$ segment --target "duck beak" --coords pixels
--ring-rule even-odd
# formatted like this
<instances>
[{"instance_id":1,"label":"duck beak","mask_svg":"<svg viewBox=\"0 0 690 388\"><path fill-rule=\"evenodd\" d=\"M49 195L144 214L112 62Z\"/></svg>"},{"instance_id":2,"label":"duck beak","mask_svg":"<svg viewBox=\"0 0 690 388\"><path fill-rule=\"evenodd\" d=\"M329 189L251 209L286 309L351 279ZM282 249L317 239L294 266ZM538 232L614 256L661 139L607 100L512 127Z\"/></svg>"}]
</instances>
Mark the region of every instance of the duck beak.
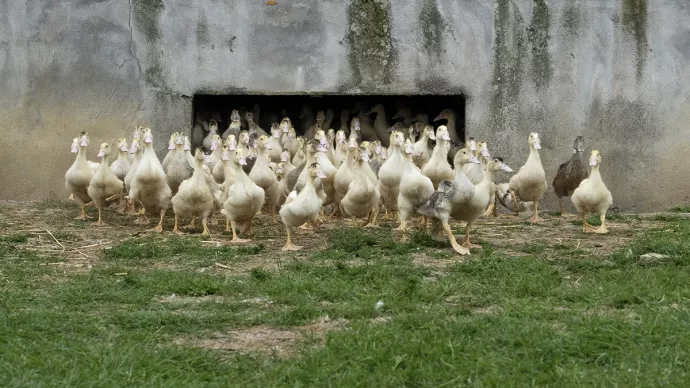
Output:
<instances>
[{"instance_id":1,"label":"duck beak","mask_svg":"<svg viewBox=\"0 0 690 388\"><path fill-rule=\"evenodd\" d=\"M479 164L481 162L473 155L472 155L469 160L470 164L471 163Z\"/></svg>"},{"instance_id":2,"label":"duck beak","mask_svg":"<svg viewBox=\"0 0 690 388\"><path fill-rule=\"evenodd\" d=\"M238 161L239 164L242 165L246 165L247 163L245 158L240 158Z\"/></svg>"},{"instance_id":3,"label":"duck beak","mask_svg":"<svg viewBox=\"0 0 690 388\"><path fill-rule=\"evenodd\" d=\"M439 121L443 119L444 119L443 114L440 114L436 116L433 121L436 122L434 121Z\"/></svg>"},{"instance_id":4,"label":"duck beak","mask_svg":"<svg viewBox=\"0 0 690 388\"><path fill-rule=\"evenodd\" d=\"M398 111L393 117L392 115L392 119L397 119L402 117L402 111Z\"/></svg>"},{"instance_id":5,"label":"duck beak","mask_svg":"<svg viewBox=\"0 0 690 388\"><path fill-rule=\"evenodd\" d=\"M106 154L105 153L103 149L100 149L98 155L97 153L97 157L102 157Z\"/></svg>"},{"instance_id":6,"label":"duck beak","mask_svg":"<svg viewBox=\"0 0 690 388\"><path fill-rule=\"evenodd\" d=\"M502 164L500 168L502 170L508 172L513 172L513 169L508 166L509 165L503 164Z\"/></svg>"},{"instance_id":7,"label":"duck beak","mask_svg":"<svg viewBox=\"0 0 690 388\"><path fill-rule=\"evenodd\" d=\"M323 171L319 170L317 172L317 177L323 179L327 178L326 174Z\"/></svg>"}]
</instances>

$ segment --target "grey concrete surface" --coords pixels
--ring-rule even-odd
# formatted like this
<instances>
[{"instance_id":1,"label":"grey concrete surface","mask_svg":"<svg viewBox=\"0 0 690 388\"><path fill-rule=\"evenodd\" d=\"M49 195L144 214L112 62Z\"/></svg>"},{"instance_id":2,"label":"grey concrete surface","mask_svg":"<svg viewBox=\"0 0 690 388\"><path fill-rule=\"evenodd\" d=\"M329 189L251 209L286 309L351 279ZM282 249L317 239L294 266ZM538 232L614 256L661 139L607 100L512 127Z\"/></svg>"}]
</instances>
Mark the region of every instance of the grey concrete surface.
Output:
<instances>
[{"instance_id":1,"label":"grey concrete surface","mask_svg":"<svg viewBox=\"0 0 690 388\"><path fill-rule=\"evenodd\" d=\"M584 134L588 150L595 146L603 155L602 175L613 193L615 207L630 211L659 210L688 202L690 172L684 159L690 148L690 3L686 0L430 0L408 1L374 0L281 0L271 7L260 1L213 0L0 0L0 129L5 140L0 148L0 199L66 198L63 175L74 157L69 151L72 138L81 130L89 131L92 141L90 158L95 158L97 144L130 134L135 123L153 127L161 153L169 132L190 130L193 94L199 93L274 93L417 94L464 93L467 97L467 135L487 139L493 152L518 169L527 158L527 133L537 130L543 141L542 159L550 182L560 162L569 159L573 137ZM549 191L546 204L554 204L555 196Z\"/></svg>"}]
</instances>

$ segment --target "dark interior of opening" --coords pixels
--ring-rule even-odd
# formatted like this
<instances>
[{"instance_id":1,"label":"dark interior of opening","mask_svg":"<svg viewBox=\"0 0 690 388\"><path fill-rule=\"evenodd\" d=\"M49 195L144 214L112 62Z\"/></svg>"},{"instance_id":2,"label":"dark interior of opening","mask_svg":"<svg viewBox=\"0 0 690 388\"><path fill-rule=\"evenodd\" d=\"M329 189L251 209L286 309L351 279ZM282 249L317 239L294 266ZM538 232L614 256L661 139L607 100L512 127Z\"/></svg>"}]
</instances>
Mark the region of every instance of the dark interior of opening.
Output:
<instances>
[{"instance_id":1,"label":"dark interior of opening","mask_svg":"<svg viewBox=\"0 0 690 388\"><path fill-rule=\"evenodd\" d=\"M199 120L220 119L219 128L220 133L229 126L229 116L233 109L239 110L242 116L248 110L253 110L256 103L261 108L257 124L263 129L269 132L272 122L279 122L285 115L290 118L298 134L302 132L305 125L310 125L318 111L331 109L334 113L330 127L337 130L341 124L341 110L348 110L350 119L361 111L370 111L376 104L383 104L388 122L391 126L404 118L391 119L403 107L409 108L414 118L420 113L428 116L428 123L435 127L448 124L446 119L434 120L443 110L451 109L455 116L455 130L460 140L465 141L465 122L466 100L463 95L418 95L412 96L390 95L332 95L320 96L298 95L195 95L193 101L193 109L192 126ZM373 112L370 117L372 121L377 117Z\"/></svg>"}]
</instances>

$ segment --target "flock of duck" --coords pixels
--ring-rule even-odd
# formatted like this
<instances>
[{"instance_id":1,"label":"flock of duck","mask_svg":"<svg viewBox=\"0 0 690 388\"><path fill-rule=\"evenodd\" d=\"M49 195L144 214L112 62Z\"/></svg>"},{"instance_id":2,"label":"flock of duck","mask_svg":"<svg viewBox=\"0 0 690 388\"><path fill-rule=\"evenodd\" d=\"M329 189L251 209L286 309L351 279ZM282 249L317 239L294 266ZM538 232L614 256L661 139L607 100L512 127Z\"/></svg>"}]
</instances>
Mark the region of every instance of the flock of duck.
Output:
<instances>
[{"instance_id":1,"label":"flock of duck","mask_svg":"<svg viewBox=\"0 0 690 388\"><path fill-rule=\"evenodd\" d=\"M248 242L237 235L251 233L252 219L262 211L270 213L272 222L276 224L278 215L286 228L287 240L283 250L301 249L291 241L293 228L311 229L326 218L347 217L357 227L376 227L380 218L398 216L403 240L407 239L408 224L418 218L424 230L432 229L435 237L447 238L456 253L465 254L478 247L470 242L470 229L481 216L497 216L497 203L516 214L533 208L532 222L539 222L538 204L548 187L540 156L540 138L536 132L528 135L529 155L525 164L507 182L496 184L493 180L499 171L514 172L501 158L491 156L486 142L470 139L460 148L456 134L445 125L434 128L423 115L412 116L408 108L393 116L402 118L398 123L384 130L360 121L361 116L343 120L339 130L331 129L322 110L317 113L313 124L299 137L289 117L273 123L268 133L257 125L252 112L246 112L243 120L238 110L232 111L227 129L220 131L218 121L213 119L203 122L204 136L197 136L194 154L189 137L180 132L170 135L167 155L161 162L154 149L151 128L135 127L131 143L125 137L117 140L117 159L109 164L113 151L108 143L101 143L98 153L100 164L87 160L89 136L85 131L73 139L72 151L77 157L64 176L71 199L81 204L81 215L76 219L87 219L85 205L98 207L98 225L103 226L103 208L117 206L118 210L138 217L137 224L149 224L148 216L159 216L155 231L162 232L164 216L171 205L174 212L174 232L180 234L180 218L191 220L190 227L200 218L205 236L209 234L209 223L216 224L220 213L226 220L226 231L233 233L231 243ZM582 220L584 232L607 233L605 215L613 200L599 173L601 154L592 149L588 162L592 172L587 171L583 138L579 136L574 141L572 158L559 166L553 185L560 202L563 216L573 216L566 212L562 197L570 196ZM457 242L449 224L451 218L464 224L466 237L462 245ZM600 213L601 225L596 228L588 224L584 215L589 213ZM369 113L385 117L383 106L377 105ZM446 109L434 121L453 113Z\"/></svg>"}]
</instances>

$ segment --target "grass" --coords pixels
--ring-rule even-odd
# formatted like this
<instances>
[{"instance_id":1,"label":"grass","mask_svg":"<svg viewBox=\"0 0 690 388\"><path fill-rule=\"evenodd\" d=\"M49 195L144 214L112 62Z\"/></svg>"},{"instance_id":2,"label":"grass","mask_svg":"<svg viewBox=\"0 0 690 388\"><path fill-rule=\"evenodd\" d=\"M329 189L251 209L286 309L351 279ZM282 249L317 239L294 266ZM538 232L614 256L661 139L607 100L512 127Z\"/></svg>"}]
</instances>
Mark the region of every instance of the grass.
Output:
<instances>
[{"instance_id":1,"label":"grass","mask_svg":"<svg viewBox=\"0 0 690 388\"><path fill-rule=\"evenodd\" d=\"M195 237L176 238L165 236L131 238L101 252L99 264L85 273L69 273L46 262L60 261L60 257L40 256L27 249L31 237L20 233L0 236L0 377L6 387L43 386L343 386L628 386L685 386L689 377L690 319L690 218L667 214L661 227L639 233L632 242L611 254L599 257L564 243L540 239L516 247L521 255L510 255L489 243L466 261L447 255L448 248L423 234L413 233L409 242L400 243L390 230L333 229L325 234L326 247L281 261L262 245L218 248ZM280 343L292 349L280 358L267 349L214 350L194 345L216 333L243 333L256 326L294 332L326 318L345 323L345 329L312 333L293 343ZM454 261L441 269L412 264L420 253L440 262ZM642 262L638 256L651 252L666 255L652 266ZM71 232L61 232L59 239L76 238ZM385 303L379 311L373 308L379 299Z\"/></svg>"}]
</instances>

